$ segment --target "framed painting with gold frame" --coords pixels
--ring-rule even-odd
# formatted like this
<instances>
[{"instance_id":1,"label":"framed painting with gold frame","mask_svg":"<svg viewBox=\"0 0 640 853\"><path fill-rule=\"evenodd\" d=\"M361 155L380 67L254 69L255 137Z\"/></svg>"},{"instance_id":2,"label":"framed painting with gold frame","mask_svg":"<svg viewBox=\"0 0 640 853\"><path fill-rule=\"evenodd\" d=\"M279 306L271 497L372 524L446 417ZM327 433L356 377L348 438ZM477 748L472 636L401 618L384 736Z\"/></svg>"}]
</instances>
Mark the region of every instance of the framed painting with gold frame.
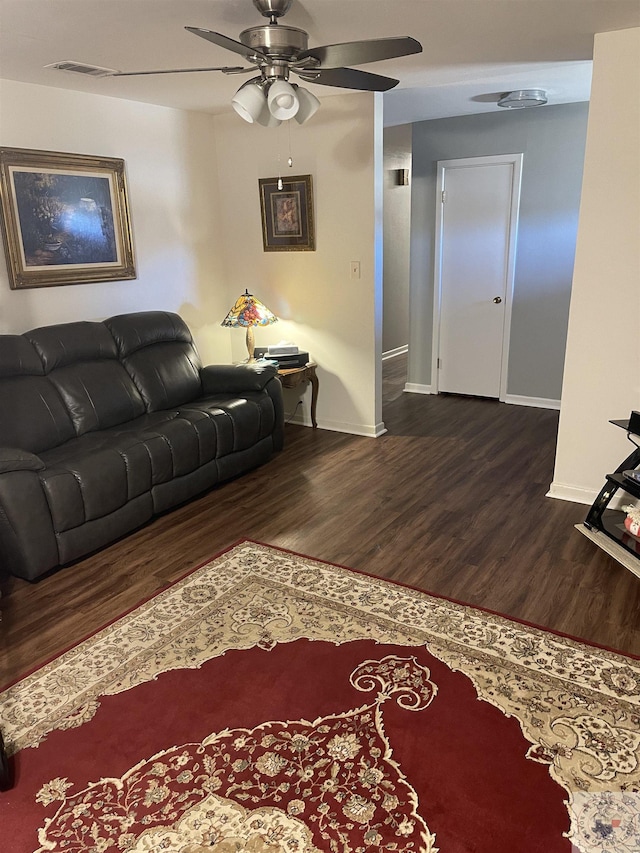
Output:
<instances>
[{"instance_id":1,"label":"framed painting with gold frame","mask_svg":"<svg viewBox=\"0 0 640 853\"><path fill-rule=\"evenodd\" d=\"M0 204L2 230L10 287L16 289L132 279L136 277L123 159L4 147L0 151Z\"/></svg>"},{"instance_id":2,"label":"framed painting with gold frame","mask_svg":"<svg viewBox=\"0 0 640 853\"><path fill-rule=\"evenodd\" d=\"M287 178L275 178L259 179L259 186L262 220L262 230L264 251L315 251L315 234L314 229L312 175L303 175Z\"/></svg>"}]
</instances>

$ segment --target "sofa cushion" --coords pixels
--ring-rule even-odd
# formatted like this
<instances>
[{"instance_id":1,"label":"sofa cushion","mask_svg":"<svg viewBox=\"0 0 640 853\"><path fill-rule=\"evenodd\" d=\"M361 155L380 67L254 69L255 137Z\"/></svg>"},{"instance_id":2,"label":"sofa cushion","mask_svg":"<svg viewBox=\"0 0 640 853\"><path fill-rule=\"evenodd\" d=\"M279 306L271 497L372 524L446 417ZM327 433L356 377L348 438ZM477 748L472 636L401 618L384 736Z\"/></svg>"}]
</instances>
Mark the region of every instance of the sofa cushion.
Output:
<instances>
[{"instance_id":1,"label":"sofa cushion","mask_svg":"<svg viewBox=\"0 0 640 853\"><path fill-rule=\"evenodd\" d=\"M63 564L79 558L113 541L139 527L152 518L154 511L152 497L148 492L134 499L110 514L87 522L82 525L56 534L56 538L59 555L59 562Z\"/></svg>"},{"instance_id":2,"label":"sofa cushion","mask_svg":"<svg viewBox=\"0 0 640 853\"><path fill-rule=\"evenodd\" d=\"M272 400L267 394L256 392L245 392L239 395L217 394L200 398L184 405L180 410L181 414L197 411L207 413L215 425L217 434L217 457L221 458L227 454L244 450L271 434L274 428L276 419Z\"/></svg>"},{"instance_id":3,"label":"sofa cushion","mask_svg":"<svg viewBox=\"0 0 640 853\"><path fill-rule=\"evenodd\" d=\"M169 312L157 312L153 311L112 317L105 321L117 345L120 358L144 400L148 412L173 408L201 395L200 360L189 330L180 316Z\"/></svg>"},{"instance_id":4,"label":"sofa cushion","mask_svg":"<svg viewBox=\"0 0 640 853\"><path fill-rule=\"evenodd\" d=\"M46 468L38 474L49 504L54 530L59 533L113 513L133 499L151 490L152 482L151 462L145 445L135 437L105 431L97 433L89 433L41 455Z\"/></svg>"},{"instance_id":5,"label":"sofa cushion","mask_svg":"<svg viewBox=\"0 0 640 853\"><path fill-rule=\"evenodd\" d=\"M56 389L45 375L42 363L37 352L28 340L19 335L2 335L0 341L0 446L38 453L62 443L74 436L73 424Z\"/></svg>"},{"instance_id":6,"label":"sofa cushion","mask_svg":"<svg viewBox=\"0 0 640 853\"><path fill-rule=\"evenodd\" d=\"M174 478L183 476L216 459L217 437L216 429L210 418L203 412L178 412L173 410L145 415L115 430L118 435L133 437L143 444L151 462L152 478L153 485L168 482Z\"/></svg>"},{"instance_id":7,"label":"sofa cushion","mask_svg":"<svg viewBox=\"0 0 640 853\"><path fill-rule=\"evenodd\" d=\"M109 332L102 323L79 322L37 329L26 334L39 354L49 379L60 395L71 417L76 435L82 435L88 432L105 429L130 420L144 413L144 403L128 373L119 362L116 344Z\"/></svg>"},{"instance_id":8,"label":"sofa cushion","mask_svg":"<svg viewBox=\"0 0 640 853\"><path fill-rule=\"evenodd\" d=\"M216 429L210 417L204 412L184 412L170 411L145 415L119 427L83 435L43 454L41 459L46 466L39 474L48 499L55 531L59 533L113 513L133 499L152 490L156 486L185 476L214 461L217 444ZM218 477L215 471L207 475L210 486Z\"/></svg>"},{"instance_id":9,"label":"sofa cushion","mask_svg":"<svg viewBox=\"0 0 640 853\"><path fill-rule=\"evenodd\" d=\"M84 321L37 328L25 333L24 337L29 340L40 357L45 373L49 374L55 369L82 362L101 359L117 359L117 351L115 342L102 323Z\"/></svg>"}]
</instances>

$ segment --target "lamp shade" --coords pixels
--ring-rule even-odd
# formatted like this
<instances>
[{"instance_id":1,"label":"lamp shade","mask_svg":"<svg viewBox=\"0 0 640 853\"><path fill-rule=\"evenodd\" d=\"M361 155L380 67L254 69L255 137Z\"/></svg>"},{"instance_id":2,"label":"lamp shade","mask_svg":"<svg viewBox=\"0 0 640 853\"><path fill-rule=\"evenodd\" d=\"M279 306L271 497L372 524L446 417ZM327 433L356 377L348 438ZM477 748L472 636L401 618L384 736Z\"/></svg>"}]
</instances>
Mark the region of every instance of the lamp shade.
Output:
<instances>
[{"instance_id":1,"label":"lamp shade","mask_svg":"<svg viewBox=\"0 0 640 853\"><path fill-rule=\"evenodd\" d=\"M274 117L281 120L286 120L294 117L298 111L299 107L299 99L293 86L284 80L275 80L269 88L268 99L269 110Z\"/></svg>"},{"instance_id":2,"label":"lamp shade","mask_svg":"<svg viewBox=\"0 0 640 853\"><path fill-rule=\"evenodd\" d=\"M278 318L257 298L245 290L244 294L239 297L220 325L224 327L246 327L246 343L249 355L249 362L254 361L254 341L253 326L263 326L275 323Z\"/></svg>"},{"instance_id":3,"label":"lamp shade","mask_svg":"<svg viewBox=\"0 0 640 853\"><path fill-rule=\"evenodd\" d=\"M267 105L263 89L260 83L260 78L254 78L241 86L233 97L231 102L234 109L245 121L252 123L259 120L262 113L266 111Z\"/></svg>"},{"instance_id":4,"label":"lamp shade","mask_svg":"<svg viewBox=\"0 0 640 853\"><path fill-rule=\"evenodd\" d=\"M282 120L277 118L271 114L265 97L263 109L255 121L262 126L267 127L276 127L282 124Z\"/></svg>"},{"instance_id":5,"label":"lamp shade","mask_svg":"<svg viewBox=\"0 0 640 853\"><path fill-rule=\"evenodd\" d=\"M306 89L297 85L293 85L299 101L299 108L295 116L295 120L301 125L307 120L313 116L320 106L320 101L316 96Z\"/></svg>"},{"instance_id":6,"label":"lamp shade","mask_svg":"<svg viewBox=\"0 0 640 853\"><path fill-rule=\"evenodd\" d=\"M260 77L255 77L241 85L230 102L235 110L247 123L256 123L266 127L276 127L284 121L294 117L300 125L313 116L320 106L320 100L306 89L281 79L270 81L265 80Z\"/></svg>"}]
</instances>

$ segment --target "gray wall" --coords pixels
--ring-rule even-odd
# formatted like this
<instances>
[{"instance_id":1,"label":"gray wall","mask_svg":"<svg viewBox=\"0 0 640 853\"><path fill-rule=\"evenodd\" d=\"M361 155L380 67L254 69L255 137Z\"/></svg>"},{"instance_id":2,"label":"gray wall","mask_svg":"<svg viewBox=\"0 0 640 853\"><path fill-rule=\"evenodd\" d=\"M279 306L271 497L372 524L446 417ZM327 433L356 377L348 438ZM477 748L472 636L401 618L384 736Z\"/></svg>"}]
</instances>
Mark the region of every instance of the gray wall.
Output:
<instances>
[{"instance_id":1,"label":"gray wall","mask_svg":"<svg viewBox=\"0 0 640 853\"><path fill-rule=\"evenodd\" d=\"M578 103L421 122L413 125L413 173L411 223L410 324L409 383L427 386L431 385L431 348L432 342L437 160L523 152L523 170L508 372L508 395L560 400L586 135L588 103Z\"/></svg>"},{"instance_id":2,"label":"gray wall","mask_svg":"<svg viewBox=\"0 0 640 853\"><path fill-rule=\"evenodd\" d=\"M383 353L409 345L409 295L411 186L398 186L395 181L395 169L411 169L412 125L406 124L384 129L384 211L383 264L383 336L382 347Z\"/></svg>"}]
</instances>

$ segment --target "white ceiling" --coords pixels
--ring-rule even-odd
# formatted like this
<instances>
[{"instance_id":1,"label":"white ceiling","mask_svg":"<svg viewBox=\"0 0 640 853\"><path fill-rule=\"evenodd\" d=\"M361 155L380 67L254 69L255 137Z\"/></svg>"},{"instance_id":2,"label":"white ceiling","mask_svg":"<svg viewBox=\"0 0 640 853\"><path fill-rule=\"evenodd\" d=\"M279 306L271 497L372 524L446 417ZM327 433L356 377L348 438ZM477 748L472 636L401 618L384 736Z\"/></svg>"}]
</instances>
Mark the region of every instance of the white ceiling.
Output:
<instances>
[{"instance_id":1,"label":"white ceiling","mask_svg":"<svg viewBox=\"0 0 640 853\"><path fill-rule=\"evenodd\" d=\"M400 78L399 86L385 95L385 124L389 124L495 110L498 93L519 88L544 88L552 105L589 99L593 33L640 26L640 0L296 0L281 23L307 30L310 46L389 36L411 36L423 43L423 54L363 66L364 70ZM235 39L244 28L266 23L249 0L0 0L0 77L184 109L216 113L229 111L232 94L249 76L227 76L220 73L165 75L136 78L93 78L43 68L50 63L70 60L124 71L243 64L241 58L183 30L186 25L215 30ZM344 91L305 83L321 98Z\"/></svg>"}]
</instances>

